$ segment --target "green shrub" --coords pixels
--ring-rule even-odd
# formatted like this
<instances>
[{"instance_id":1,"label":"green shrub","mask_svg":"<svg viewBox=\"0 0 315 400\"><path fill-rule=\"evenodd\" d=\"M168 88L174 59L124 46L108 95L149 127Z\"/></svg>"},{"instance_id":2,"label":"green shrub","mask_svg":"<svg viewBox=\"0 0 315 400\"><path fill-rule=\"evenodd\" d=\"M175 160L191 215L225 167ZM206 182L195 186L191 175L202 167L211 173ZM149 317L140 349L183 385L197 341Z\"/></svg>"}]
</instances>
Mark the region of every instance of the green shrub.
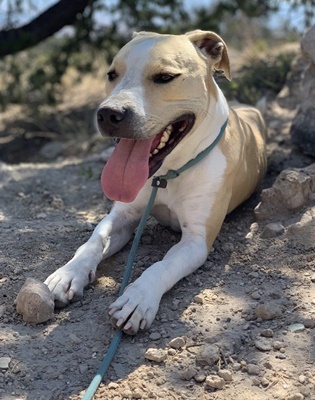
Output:
<instances>
[{"instance_id":1,"label":"green shrub","mask_svg":"<svg viewBox=\"0 0 315 400\"><path fill-rule=\"evenodd\" d=\"M220 86L228 100L236 100L240 102L255 105L263 96L272 97L276 95L282 88L285 82L286 76L290 69L291 63L295 55L294 53L287 53L276 56L270 56L266 58L255 60L241 68L231 82L229 82L220 76L217 79Z\"/></svg>"}]
</instances>

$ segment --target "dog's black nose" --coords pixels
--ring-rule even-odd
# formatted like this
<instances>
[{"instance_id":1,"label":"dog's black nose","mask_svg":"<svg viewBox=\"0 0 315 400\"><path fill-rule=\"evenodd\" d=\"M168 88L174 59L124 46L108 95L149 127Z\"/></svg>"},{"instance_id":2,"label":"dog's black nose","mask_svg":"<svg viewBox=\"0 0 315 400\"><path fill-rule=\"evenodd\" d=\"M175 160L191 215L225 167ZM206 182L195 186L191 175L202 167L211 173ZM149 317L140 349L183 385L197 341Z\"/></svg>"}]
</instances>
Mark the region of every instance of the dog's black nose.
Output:
<instances>
[{"instance_id":1,"label":"dog's black nose","mask_svg":"<svg viewBox=\"0 0 315 400\"><path fill-rule=\"evenodd\" d=\"M97 112L97 118L98 124L102 127L110 126L111 127L116 128L124 121L127 116L128 112L128 108L123 108L119 109L119 110L107 107L101 107Z\"/></svg>"}]
</instances>

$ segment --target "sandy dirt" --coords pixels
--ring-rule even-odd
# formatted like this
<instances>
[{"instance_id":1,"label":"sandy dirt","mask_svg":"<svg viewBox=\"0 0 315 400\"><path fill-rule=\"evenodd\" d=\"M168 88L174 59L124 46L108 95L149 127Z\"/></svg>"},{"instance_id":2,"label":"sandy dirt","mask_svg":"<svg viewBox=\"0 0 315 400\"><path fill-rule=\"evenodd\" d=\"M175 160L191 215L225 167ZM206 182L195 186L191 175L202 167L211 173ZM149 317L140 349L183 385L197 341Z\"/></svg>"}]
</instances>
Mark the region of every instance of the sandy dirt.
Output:
<instances>
[{"instance_id":1,"label":"sandy dirt","mask_svg":"<svg viewBox=\"0 0 315 400\"><path fill-rule=\"evenodd\" d=\"M299 221L308 206L284 220L275 218L272 222L280 222L285 230L276 237L260 237L268 221L255 222L253 210L259 202L261 189L271 185L281 170L290 166L303 167L315 162L290 146L289 127L294 113L281 109L274 103L269 105L267 116L269 128L269 169L262 186L248 201L227 217L208 260L198 271L179 283L163 297L157 317L150 330L134 337L124 336L117 354L96 394L94 399L207 399L226 400L315 399L315 271L314 248L285 234L288 225ZM100 265L96 282L86 290L83 300L57 311L53 320L37 325L26 324L16 312L14 301L27 276L43 280L56 269L68 261L79 246L88 239L94 227L109 210L111 203L104 198L99 181L104 163L97 154L93 156L63 158L47 163L0 164L0 244L0 398L7 400L76 400L81 398L98 368L115 332L106 309L117 296L130 244L121 252ZM151 220L146 227L136 259L133 280L148 266L159 259L181 237ZM148 349L159 349L162 361L150 361L144 356ZM265 321L257 311L257 305L264 305L271 318Z\"/></svg>"}]
</instances>

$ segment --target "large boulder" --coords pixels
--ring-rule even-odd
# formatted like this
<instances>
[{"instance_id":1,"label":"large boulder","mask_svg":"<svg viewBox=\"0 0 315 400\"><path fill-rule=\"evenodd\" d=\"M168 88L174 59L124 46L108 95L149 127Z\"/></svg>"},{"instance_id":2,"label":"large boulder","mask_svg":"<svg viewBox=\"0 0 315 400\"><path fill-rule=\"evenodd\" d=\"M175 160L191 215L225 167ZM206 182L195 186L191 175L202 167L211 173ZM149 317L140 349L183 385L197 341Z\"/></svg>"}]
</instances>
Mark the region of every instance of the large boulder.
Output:
<instances>
[{"instance_id":1,"label":"large boulder","mask_svg":"<svg viewBox=\"0 0 315 400\"><path fill-rule=\"evenodd\" d=\"M315 156L315 26L314 26L308 30L302 39L301 44L302 54L309 60L310 65L305 74L303 82L303 86L301 102L291 127L291 133L292 143L297 145L306 153Z\"/></svg>"}]
</instances>

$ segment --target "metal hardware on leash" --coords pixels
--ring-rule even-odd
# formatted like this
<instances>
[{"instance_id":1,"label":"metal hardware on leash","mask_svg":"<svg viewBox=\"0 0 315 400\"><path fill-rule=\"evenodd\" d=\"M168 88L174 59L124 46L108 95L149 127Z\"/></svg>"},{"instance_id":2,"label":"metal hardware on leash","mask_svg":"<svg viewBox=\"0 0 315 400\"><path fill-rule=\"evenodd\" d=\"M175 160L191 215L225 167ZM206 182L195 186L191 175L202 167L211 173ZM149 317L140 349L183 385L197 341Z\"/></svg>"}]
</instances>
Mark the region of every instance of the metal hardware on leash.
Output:
<instances>
[{"instance_id":1,"label":"metal hardware on leash","mask_svg":"<svg viewBox=\"0 0 315 400\"><path fill-rule=\"evenodd\" d=\"M129 281L135 256L138 245L148 217L152 209L158 188L167 188L167 181L173 179L177 178L180 174L193 166L203 159L212 150L222 137L228 122L228 118L223 125L216 139L211 144L211 145L200 153L193 159L177 170L169 170L166 175L164 175L153 177L152 184L152 189L148 204L143 214L136 232L128 258L121 286L119 292L119 296L122 295ZM100 367L89 386L82 399L83 400L92 400L92 399L100 384L102 379L115 355L121 340L123 334L123 330L117 330L107 351Z\"/></svg>"}]
</instances>

